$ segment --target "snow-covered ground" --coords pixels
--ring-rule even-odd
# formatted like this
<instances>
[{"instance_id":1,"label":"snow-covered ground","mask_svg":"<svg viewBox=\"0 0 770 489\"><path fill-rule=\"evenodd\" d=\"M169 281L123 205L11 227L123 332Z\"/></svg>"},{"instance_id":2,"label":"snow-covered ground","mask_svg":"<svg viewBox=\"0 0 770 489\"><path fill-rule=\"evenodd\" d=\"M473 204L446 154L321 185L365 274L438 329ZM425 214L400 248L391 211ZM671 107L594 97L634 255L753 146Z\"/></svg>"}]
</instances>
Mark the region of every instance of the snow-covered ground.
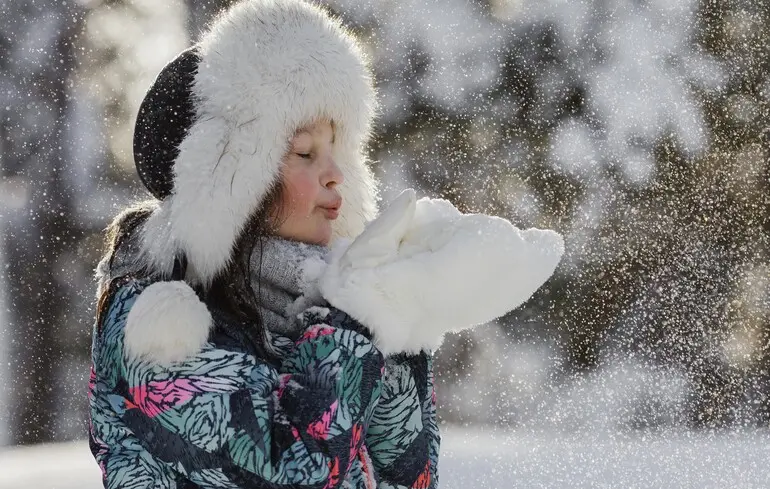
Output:
<instances>
[{"instance_id":1,"label":"snow-covered ground","mask_svg":"<svg viewBox=\"0 0 770 489\"><path fill-rule=\"evenodd\" d=\"M697 434L689 432L674 434L629 437L585 434L581 436L561 437L501 433L494 436L479 431L447 430L442 450L440 485L441 489L482 488L487 489L518 488L667 488L734 489L765 488L770 487L770 465L768 461L770 438L768 433L753 433Z\"/></svg>"},{"instance_id":2,"label":"snow-covered ground","mask_svg":"<svg viewBox=\"0 0 770 489\"><path fill-rule=\"evenodd\" d=\"M770 479L770 433L743 433L697 434L690 432L661 435L608 436L587 434L569 437L444 427L440 474L440 488L446 489L567 488L656 488L743 489L768 487ZM0 450L0 489L96 489L101 487L99 471L92 459L86 441Z\"/></svg>"}]
</instances>

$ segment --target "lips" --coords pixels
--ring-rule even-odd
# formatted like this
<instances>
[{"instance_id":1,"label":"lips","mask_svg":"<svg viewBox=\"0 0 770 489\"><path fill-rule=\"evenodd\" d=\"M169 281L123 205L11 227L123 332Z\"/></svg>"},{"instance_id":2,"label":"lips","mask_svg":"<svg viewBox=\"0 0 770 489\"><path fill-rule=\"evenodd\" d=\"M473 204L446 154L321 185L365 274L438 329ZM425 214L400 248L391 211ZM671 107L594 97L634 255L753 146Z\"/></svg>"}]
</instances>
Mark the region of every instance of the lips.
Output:
<instances>
[{"instance_id":1,"label":"lips","mask_svg":"<svg viewBox=\"0 0 770 489\"><path fill-rule=\"evenodd\" d=\"M340 196L331 202L325 205L321 205L320 207L328 219L336 219L339 215L339 211L342 205L342 200Z\"/></svg>"},{"instance_id":2,"label":"lips","mask_svg":"<svg viewBox=\"0 0 770 489\"><path fill-rule=\"evenodd\" d=\"M331 220L336 219L339 215L339 209L337 208L330 208L322 207L322 211L323 211L326 217L326 218Z\"/></svg>"}]
</instances>

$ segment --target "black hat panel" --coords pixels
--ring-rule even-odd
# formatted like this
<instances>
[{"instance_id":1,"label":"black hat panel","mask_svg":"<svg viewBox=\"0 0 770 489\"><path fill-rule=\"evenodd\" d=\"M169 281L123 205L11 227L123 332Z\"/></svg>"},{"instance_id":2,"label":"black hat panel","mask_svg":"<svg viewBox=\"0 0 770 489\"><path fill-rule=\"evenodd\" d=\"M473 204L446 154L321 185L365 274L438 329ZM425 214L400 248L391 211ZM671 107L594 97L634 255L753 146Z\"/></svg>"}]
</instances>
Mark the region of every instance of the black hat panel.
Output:
<instances>
[{"instance_id":1,"label":"black hat panel","mask_svg":"<svg viewBox=\"0 0 770 489\"><path fill-rule=\"evenodd\" d=\"M140 107L136 122L133 143L135 164L140 178L147 189L158 199L162 199L172 194L174 174L173 168L174 162L179 153L178 147L186 135L194 120L195 114L192 91L194 80L201 58L194 46L184 51L164 68L148 91Z\"/></svg>"}]
</instances>

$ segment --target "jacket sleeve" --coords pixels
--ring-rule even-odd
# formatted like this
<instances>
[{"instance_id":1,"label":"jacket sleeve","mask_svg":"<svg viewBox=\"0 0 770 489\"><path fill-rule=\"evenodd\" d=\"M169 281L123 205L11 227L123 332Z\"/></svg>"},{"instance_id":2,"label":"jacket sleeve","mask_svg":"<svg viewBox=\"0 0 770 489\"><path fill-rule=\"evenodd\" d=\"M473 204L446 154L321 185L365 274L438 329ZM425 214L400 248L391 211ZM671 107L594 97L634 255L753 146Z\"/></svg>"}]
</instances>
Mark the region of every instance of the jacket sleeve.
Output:
<instances>
[{"instance_id":1,"label":"jacket sleeve","mask_svg":"<svg viewBox=\"0 0 770 489\"><path fill-rule=\"evenodd\" d=\"M423 351L416 355L399 354L386 357L382 393L366 434L366 444L378 477L379 487L434 489L438 486L438 464L440 437L436 414L436 403L433 373L433 359L429 353Z\"/></svg>"},{"instance_id":2,"label":"jacket sleeve","mask_svg":"<svg viewBox=\"0 0 770 489\"><path fill-rule=\"evenodd\" d=\"M277 369L246 353L207 346L198 355L168 367L123 358L123 331L129 310L142 288L131 283L118 289L109 306L94 346L96 373L114 394L110 404L123 423L152 458L160 461L164 472L171 468L179 480L187 480L201 487L262 487L265 483L298 487L338 487L343 481L352 460L364 441L364 433L381 391L384 360L370 340L368 331L341 311L316 308L305 313L307 329ZM108 480L114 474L106 470L105 487L135 487Z\"/></svg>"}]
</instances>

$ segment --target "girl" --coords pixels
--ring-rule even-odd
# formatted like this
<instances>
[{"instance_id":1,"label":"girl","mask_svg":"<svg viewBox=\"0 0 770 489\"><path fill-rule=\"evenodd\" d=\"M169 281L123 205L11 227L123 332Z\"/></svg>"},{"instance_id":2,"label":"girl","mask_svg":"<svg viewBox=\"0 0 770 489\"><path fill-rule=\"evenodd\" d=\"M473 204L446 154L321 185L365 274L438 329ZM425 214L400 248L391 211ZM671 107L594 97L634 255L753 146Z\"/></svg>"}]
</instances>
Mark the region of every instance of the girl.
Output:
<instances>
[{"instance_id":1,"label":"girl","mask_svg":"<svg viewBox=\"0 0 770 489\"><path fill-rule=\"evenodd\" d=\"M431 356L443 333L492 320L522 303L552 274L562 252L561 238L551 231L519 231L501 218L462 214L444 200L417 199L407 190L374 220L376 186L363 154L376 104L369 70L354 38L320 8L295 0L243 0L221 15L199 42L165 67L147 94L137 117L134 150L138 174L155 199L122 212L108 230L108 251L98 267L98 307L92 347L90 445L108 488L243 487L339 487L436 488L439 445Z\"/></svg>"}]
</instances>

